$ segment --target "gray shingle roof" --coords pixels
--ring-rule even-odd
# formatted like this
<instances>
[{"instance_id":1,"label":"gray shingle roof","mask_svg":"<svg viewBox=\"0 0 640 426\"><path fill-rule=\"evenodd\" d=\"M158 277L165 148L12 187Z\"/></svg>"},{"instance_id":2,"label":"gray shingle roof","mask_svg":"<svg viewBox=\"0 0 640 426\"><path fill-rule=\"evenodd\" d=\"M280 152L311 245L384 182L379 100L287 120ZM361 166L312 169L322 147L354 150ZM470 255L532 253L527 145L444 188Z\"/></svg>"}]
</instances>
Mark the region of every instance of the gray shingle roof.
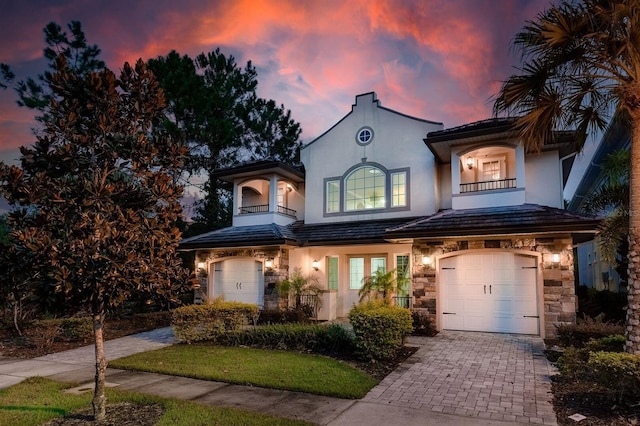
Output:
<instances>
[{"instance_id":1,"label":"gray shingle roof","mask_svg":"<svg viewBox=\"0 0 640 426\"><path fill-rule=\"evenodd\" d=\"M178 249L222 248L227 247L264 246L276 245L295 244L296 237L291 231L289 227L275 224L260 225L237 227L229 227L213 231L188 238L182 240Z\"/></svg>"},{"instance_id":2,"label":"gray shingle roof","mask_svg":"<svg viewBox=\"0 0 640 426\"><path fill-rule=\"evenodd\" d=\"M600 220L596 217L570 212L566 210L551 207L532 204L523 205L454 210L444 210L433 215L418 219L387 230L385 234L386 238L409 237L444 237L470 235L484 235L491 234L500 235L517 233L594 231Z\"/></svg>"},{"instance_id":3,"label":"gray shingle roof","mask_svg":"<svg viewBox=\"0 0 640 426\"><path fill-rule=\"evenodd\" d=\"M430 216L414 218L387 219L367 221L314 224L305 224L300 221L287 226L282 226L274 224L226 228L185 239L180 244L180 249L185 250L195 249L286 245L307 246L384 243L392 239L409 238L449 237L483 235L499 235L556 232L568 233L579 232L594 232L599 222L598 218L555 208L530 204L523 205L457 210L445 210Z\"/></svg>"}]
</instances>

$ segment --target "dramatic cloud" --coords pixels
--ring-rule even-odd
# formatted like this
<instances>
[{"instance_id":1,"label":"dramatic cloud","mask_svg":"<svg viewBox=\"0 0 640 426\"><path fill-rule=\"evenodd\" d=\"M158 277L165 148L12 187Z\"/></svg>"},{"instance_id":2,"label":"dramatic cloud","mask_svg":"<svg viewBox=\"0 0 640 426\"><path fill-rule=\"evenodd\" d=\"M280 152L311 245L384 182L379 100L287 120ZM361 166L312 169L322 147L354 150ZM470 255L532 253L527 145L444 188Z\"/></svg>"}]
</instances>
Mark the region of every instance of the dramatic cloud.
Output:
<instances>
[{"instance_id":1,"label":"dramatic cloud","mask_svg":"<svg viewBox=\"0 0 640 426\"><path fill-rule=\"evenodd\" d=\"M491 99L517 62L517 57L509 56L509 46L515 32L549 4L549 0L425 0L421 1L371 0L342 1L246 0L127 1L89 2L78 0L30 0L5 4L0 22L0 62L10 63L21 78L42 72L47 64L40 58L44 47L42 29L51 20L64 26L73 19L81 21L89 42L99 46L109 67L117 70L125 62L165 55L172 50L193 56L220 47L224 54L233 54L241 66L251 60L258 70L259 94L283 104L303 126L303 138L307 143L349 112L356 94L375 90L383 105L407 114L444 123L449 127L491 117ZM16 108L14 93L0 92L0 159L6 160L17 147L32 140L29 129L33 126L33 113Z\"/></svg>"}]
</instances>

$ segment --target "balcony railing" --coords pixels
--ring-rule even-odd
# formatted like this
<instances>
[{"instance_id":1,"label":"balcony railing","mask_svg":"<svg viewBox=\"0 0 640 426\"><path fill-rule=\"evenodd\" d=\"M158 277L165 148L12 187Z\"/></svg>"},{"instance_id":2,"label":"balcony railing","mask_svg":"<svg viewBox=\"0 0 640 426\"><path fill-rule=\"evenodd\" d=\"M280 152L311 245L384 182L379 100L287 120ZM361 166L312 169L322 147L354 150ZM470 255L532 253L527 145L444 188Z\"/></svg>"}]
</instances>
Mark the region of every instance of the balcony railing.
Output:
<instances>
[{"instance_id":1,"label":"balcony railing","mask_svg":"<svg viewBox=\"0 0 640 426\"><path fill-rule=\"evenodd\" d=\"M262 205L244 206L239 208L239 214L242 215L246 214L265 213L269 212L269 204L260 204ZM296 210L290 209L283 206L277 206L277 212L287 215L287 216L296 217Z\"/></svg>"},{"instance_id":2,"label":"balcony railing","mask_svg":"<svg viewBox=\"0 0 640 426\"><path fill-rule=\"evenodd\" d=\"M269 205L267 204L261 204L263 205L244 206L239 208L241 214L265 213L269 211Z\"/></svg>"},{"instance_id":3,"label":"balcony railing","mask_svg":"<svg viewBox=\"0 0 640 426\"><path fill-rule=\"evenodd\" d=\"M496 180L477 182L470 183L460 184L460 193L464 193L486 191L496 190L503 189L509 189L516 188L516 178L510 178L508 179Z\"/></svg>"}]
</instances>

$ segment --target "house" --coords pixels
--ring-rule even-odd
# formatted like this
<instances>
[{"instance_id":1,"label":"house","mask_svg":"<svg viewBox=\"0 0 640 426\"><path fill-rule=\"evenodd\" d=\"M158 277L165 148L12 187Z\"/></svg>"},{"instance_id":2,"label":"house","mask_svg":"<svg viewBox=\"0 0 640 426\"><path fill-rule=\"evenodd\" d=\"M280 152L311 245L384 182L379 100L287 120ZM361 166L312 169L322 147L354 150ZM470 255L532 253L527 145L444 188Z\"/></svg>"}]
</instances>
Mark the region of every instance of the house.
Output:
<instances>
[{"instance_id":1,"label":"house","mask_svg":"<svg viewBox=\"0 0 640 426\"><path fill-rule=\"evenodd\" d=\"M215 176L233 185L234 208L233 226L183 240L181 250L195 250L202 283L202 296L270 305L272 288L295 268L301 268L304 274L314 274L325 288L318 319L328 320L346 316L358 297L364 278L382 267L408 277L406 287L398 289L397 304L427 311L438 329L447 329L554 335L556 324L575 322L576 300L574 286L572 245L578 240L591 237L597 223L594 218L563 210L562 190L571 162L562 162L571 155L569 134L563 134L536 153L527 152L512 128L514 119L492 119L445 130L442 123L412 117L382 106L375 93L358 94L349 114L301 150L301 168L265 160L217 171Z\"/></svg>"},{"instance_id":2,"label":"house","mask_svg":"<svg viewBox=\"0 0 640 426\"><path fill-rule=\"evenodd\" d=\"M581 179L567 207L571 211L580 212L584 209L588 196L596 191L608 182L606 171L602 169L603 162L608 155L614 152L622 150L629 150L631 145L631 136L626 127L616 120L613 120L602 137L594 154ZM576 253L578 269L576 275L576 284L599 290L608 290L616 292L620 291L621 279L614 266L601 259L600 252L597 242L593 239L576 245Z\"/></svg>"}]
</instances>

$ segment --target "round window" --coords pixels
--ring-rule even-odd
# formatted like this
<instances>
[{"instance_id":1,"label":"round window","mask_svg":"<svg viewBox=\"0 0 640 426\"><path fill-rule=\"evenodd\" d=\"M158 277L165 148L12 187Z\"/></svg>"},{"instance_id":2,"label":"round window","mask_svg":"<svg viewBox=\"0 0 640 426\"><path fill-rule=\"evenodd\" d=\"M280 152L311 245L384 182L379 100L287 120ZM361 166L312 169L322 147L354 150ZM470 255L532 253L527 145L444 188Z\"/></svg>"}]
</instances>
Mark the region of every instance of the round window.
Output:
<instances>
[{"instance_id":1,"label":"round window","mask_svg":"<svg viewBox=\"0 0 640 426\"><path fill-rule=\"evenodd\" d=\"M358 132L356 138L356 142L361 145L366 145L370 143L372 141L373 137L373 131L374 130L369 127L362 127Z\"/></svg>"}]
</instances>

